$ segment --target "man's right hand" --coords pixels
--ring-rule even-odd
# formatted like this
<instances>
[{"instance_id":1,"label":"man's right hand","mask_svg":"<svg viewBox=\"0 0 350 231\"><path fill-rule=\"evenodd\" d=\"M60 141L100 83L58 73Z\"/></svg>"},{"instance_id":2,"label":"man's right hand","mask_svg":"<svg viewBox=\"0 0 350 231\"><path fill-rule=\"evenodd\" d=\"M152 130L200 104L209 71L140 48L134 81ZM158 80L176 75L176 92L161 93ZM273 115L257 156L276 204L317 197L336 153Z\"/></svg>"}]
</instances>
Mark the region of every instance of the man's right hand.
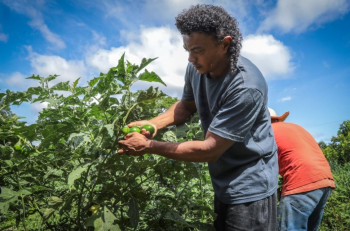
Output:
<instances>
[{"instance_id":1,"label":"man's right hand","mask_svg":"<svg viewBox=\"0 0 350 231\"><path fill-rule=\"evenodd\" d=\"M141 134L142 134L148 138L151 139L156 136L157 132L158 129L156 125L147 120L140 120L142 121L137 121L129 123L128 126L129 128L134 126L138 126L140 127L144 125L152 125L154 128L154 132L151 136L151 133L144 129L141 130Z\"/></svg>"}]
</instances>

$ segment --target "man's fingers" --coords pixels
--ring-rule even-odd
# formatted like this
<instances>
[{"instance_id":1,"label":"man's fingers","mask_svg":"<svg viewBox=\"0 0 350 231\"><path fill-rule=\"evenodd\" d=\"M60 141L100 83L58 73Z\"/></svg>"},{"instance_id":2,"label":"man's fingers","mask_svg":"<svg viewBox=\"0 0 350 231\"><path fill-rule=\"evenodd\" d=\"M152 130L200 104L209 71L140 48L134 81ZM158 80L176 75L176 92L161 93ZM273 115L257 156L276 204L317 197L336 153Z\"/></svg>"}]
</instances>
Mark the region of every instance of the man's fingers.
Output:
<instances>
[{"instance_id":1,"label":"man's fingers","mask_svg":"<svg viewBox=\"0 0 350 231\"><path fill-rule=\"evenodd\" d=\"M150 132L145 129L142 129L141 132L141 134L147 137L148 138L152 138Z\"/></svg>"}]
</instances>

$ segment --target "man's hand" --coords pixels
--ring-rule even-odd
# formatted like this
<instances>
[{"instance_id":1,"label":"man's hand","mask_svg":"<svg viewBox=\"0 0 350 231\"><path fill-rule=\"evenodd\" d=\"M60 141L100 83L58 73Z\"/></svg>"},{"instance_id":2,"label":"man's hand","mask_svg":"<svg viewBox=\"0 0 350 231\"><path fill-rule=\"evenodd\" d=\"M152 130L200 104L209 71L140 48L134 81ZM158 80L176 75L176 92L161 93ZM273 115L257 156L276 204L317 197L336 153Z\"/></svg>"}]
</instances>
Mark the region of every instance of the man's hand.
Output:
<instances>
[{"instance_id":1,"label":"man's hand","mask_svg":"<svg viewBox=\"0 0 350 231\"><path fill-rule=\"evenodd\" d=\"M137 121L129 123L128 126L129 128L134 126L138 126L140 127L144 125L152 125L154 128L154 132L151 136L150 132L149 132L145 129L141 129L141 134L145 136L150 139L152 139L157 133L158 128L157 127L156 125L147 120L140 120L142 121Z\"/></svg>"},{"instance_id":2,"label":"man's hand","mask_svg":"<svg viewBox=\"0 0 350 231\"><path fill-rule=\"evenodd\" d=\"M117 142L121 145L121 149L118 150L118 154L125 154L135 156L140 156L146 154L148 149L151 147L151 140L149 139L144 135L135 132L131 133L130 133L125 136L125 140L121 140Z\"/></svg>"}]
</instances>

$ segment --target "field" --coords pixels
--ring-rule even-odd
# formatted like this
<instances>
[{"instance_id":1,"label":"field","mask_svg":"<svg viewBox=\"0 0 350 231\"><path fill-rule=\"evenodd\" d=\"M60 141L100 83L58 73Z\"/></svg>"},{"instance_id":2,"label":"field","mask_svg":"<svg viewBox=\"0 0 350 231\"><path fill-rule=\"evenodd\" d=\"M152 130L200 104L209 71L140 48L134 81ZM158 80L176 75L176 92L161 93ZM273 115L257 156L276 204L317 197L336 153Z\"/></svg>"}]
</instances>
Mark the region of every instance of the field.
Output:
<instances>
[{"instance_id":1,"label":"field","mask_svg":"<svg viewBox=\"0 0 350 231\"><path fill-rule=\"evenodd\" d=\"M138 81L157 82L166 85L157 74L143 69L154 59L143 59L139 66L124 60L124 54L116 66L85 84L79 84L79 78L73 82L62 82L51 86L50 82L56 79L56 74L46 77L34 76L28 78L38 80L38 86L29 88L22 92L7 91L0 94L0 152L1 156L0 185L2 189L0 196L0 230L167 230L213 230L212 223L215 218L213 211L213 192L207 165L203 163L192 163L180 162L149 154L139 157L134 157L118 154L118 140L123 138L122 128L131 121L147 120L163 112L177 100L166 95L157 88L151 87L146 90L131 91L131 86ZM350 121L345 121L339 129L338 136L333 138L331 144L319 143L330 163L337 187L333 192L325 211L324 218L320 230L350 230ZM203 140L203 135L198 116L195 115L183 125L169 128L157 133L156 140L179 142L190 140ZM10 106L36 102L47 103L47 108L43 109L35 123L28 125L10 110ZM70 94L60 94L64 91Z\"/></svg>"}]
</instances>

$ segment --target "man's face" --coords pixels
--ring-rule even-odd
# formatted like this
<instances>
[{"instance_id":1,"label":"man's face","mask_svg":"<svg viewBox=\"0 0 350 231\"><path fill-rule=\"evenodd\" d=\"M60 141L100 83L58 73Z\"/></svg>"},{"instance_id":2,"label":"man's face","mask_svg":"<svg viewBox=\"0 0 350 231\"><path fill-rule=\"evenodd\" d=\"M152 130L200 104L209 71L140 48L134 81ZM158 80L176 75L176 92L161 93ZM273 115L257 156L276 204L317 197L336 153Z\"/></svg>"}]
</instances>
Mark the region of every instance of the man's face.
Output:
<instances>
[{"instance_id":1,"label":"man's face","mask_svg":"<svg viewBox=\"0 0 350 231\"><path fill-rule=\"evenodd\" d=\"M225 38L224 42L219 44L213 37L204 33L193 32L191 35L183 35L183 39L184 47L189 54L188 61L192 63L196 70L201 74L205 74L209 73L213 77L220 77L228 72L229 68L229 61L228 57L227 52L228 47L231 40Z\"/></svg>"}]
</instances>

